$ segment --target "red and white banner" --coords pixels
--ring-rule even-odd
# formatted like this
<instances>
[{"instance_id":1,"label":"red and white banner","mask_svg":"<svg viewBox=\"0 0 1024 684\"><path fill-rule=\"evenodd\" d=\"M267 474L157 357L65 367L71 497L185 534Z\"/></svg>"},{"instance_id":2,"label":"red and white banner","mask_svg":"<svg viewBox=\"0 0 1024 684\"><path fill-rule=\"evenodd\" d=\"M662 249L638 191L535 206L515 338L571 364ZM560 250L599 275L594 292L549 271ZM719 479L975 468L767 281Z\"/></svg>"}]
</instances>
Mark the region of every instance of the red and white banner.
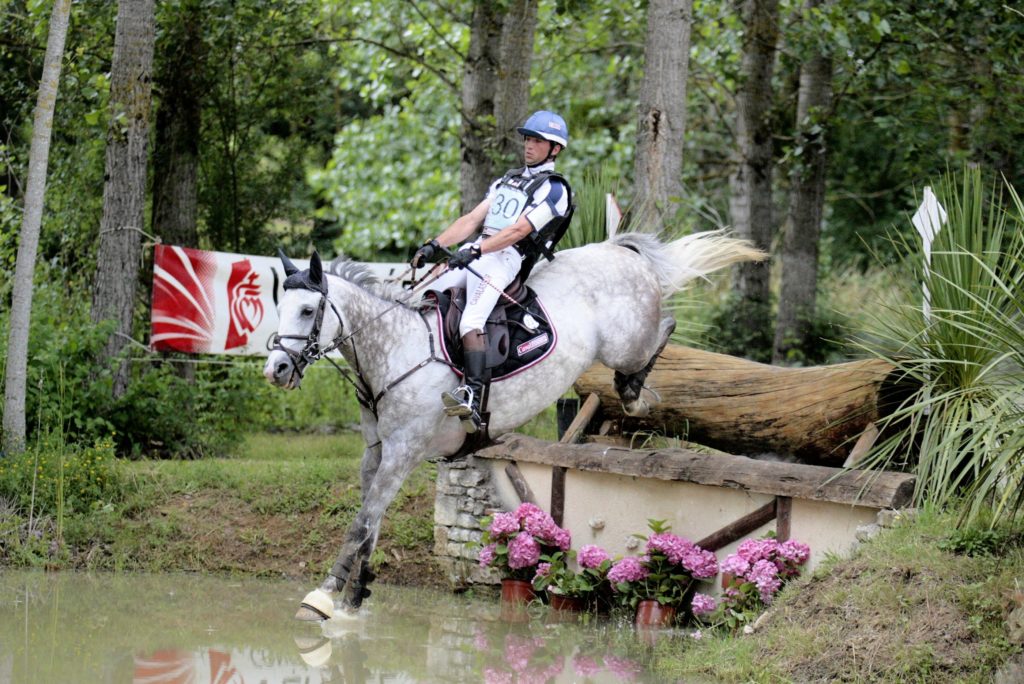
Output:
<instances>
[{"instance_id":1,"label":"red and white banner","mask_svg":"<svg viewBox=\"0 0 1024 684\"><path fill-rule=\"evenodd\" d=\"M285 277L280 260L274 257L251 256L163 245L155 247L150 345L153 350L206 354L267 355L269 341L278 330L277 306ZM405 270L405 264L368 263L364 264L382 278L394 276ZM308 260L294 259L295 266L308 268Z\"/></svg>"}]
</instances>

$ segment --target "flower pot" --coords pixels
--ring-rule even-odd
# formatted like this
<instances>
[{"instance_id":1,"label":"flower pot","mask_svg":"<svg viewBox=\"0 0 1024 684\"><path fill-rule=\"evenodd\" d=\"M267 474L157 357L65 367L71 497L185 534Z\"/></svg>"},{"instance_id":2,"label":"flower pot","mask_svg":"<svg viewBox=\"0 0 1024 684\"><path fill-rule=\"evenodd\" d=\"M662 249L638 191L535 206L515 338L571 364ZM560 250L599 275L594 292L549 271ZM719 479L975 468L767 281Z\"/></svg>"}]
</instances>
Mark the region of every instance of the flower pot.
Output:
<instances>
[{"instance_id":1,"label":"flower pot","mask_svg":"<svg viewBox=\"0 0 1024 684\"><path fill-rule=\"evenodd\" d=\"M549 591L548 595L551 607L556 610L571 612L581 612L585 610L585 600L581 597L571 597Z\"/></svg>"},{"instance_id":2,"label":"flower pot","mask_svg":"<svg viewBox=\"0 0 1024 684\"><path fill-rule=\"evenodd\" d=\"M501 580L501 599L502 603L517 604L525 604L535 599L536 595L530 582L525 580L511 579L506 578Z\"/></svg>"},{"instance_id":3,"label":"flower pot","mask_svg":"<svg viewBox=\"0 0 1024 684\"><path fill-rule=\"evenodd\" d=\"M668 627L672 625L675 619L676 613L675 607L661 604L656 600L652 599L641 600L638 605L635 620L636 627Z\"/></svg>"}]
</instances>

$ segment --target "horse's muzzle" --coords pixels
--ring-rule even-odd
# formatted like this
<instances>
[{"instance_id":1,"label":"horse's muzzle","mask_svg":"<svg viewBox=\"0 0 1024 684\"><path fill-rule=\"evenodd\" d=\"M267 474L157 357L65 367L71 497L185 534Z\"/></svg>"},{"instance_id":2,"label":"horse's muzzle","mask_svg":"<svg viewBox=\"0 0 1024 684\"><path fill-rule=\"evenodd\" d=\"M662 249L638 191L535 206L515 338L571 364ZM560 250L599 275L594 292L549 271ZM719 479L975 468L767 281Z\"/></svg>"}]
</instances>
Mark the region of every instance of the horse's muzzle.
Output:
<instances>
[{"instance_id":1,"label":"horse's muzzle","mask_svg":"<svg viewBox=\"0 0 1024 684\"><path fill-rule=\"evenodd\" d=\"M294 389L299 386L302 376L297 370L291 358L285 353L273 351L269 356L262 373L269 382L284 389Z\"/></svg>"}]
</instances>

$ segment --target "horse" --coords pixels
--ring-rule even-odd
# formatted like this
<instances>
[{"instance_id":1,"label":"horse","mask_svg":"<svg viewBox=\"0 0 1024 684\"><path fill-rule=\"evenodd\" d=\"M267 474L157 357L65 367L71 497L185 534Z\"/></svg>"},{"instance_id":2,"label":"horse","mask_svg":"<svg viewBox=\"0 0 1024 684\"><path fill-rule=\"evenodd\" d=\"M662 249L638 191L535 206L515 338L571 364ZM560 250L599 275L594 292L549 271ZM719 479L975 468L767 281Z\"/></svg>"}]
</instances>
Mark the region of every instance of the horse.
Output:
<instances>
[{"instance_id":1,"label":"horse","mask_svg":"<svg viewBox=\"0 0 1024 684\"><path fill-rule=\"evenodd\" d=\"M337 597L343 614L357 613L375 576L369 563L385 512L409 474L424 460L448 457L462 450L467 437L458 418L445 415L440 395L459 383L453 366L436 353L441 333L437 316L425 313L421 302L405 303L394 286L378 282L364 266L350 261L335 262L327 272L316 252L303 272L280 253L287 278L279 305L279 329L263 372L268 382L285 389L297 389L307 366L336 348L344 358L361 404L361 432L366 444L361 463L361 507L347 531L335 563L320 586L305 596L295 618L316 621L332 618ZM503 380L492 382L489 394L489 436L493 438L521 426L560 398L596 360L615 370L615 385L627 415L645 415L649 408L642 383L674 330L676 320L664 309L664 301L692 281L738 262L764 259L764 254L747 243L719 231L706 231L669 241L643 232L621 233L603 242L559 251L554 260L537 265L527 283L536 293L557 333L557 344L543 361Z\"/></svg>"}]
</instances>

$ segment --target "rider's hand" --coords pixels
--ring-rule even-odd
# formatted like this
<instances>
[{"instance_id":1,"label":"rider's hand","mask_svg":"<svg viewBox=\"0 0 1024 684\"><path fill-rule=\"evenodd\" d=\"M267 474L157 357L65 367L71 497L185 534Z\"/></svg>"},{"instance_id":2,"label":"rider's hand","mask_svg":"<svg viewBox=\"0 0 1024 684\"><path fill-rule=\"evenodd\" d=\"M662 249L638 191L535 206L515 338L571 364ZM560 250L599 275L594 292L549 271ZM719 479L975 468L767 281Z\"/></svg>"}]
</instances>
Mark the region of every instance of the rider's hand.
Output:
<instances>
[{"instance_id":1,"label":"rider's hand","mask_svg":"<svg viewBox=\"0 0 1024 684\"><path fill-rule=\"evenodd\" d=\"M468 248L459 250L456 254L451 257L448 262L449 269L459 269L467 267L473 261L481 256L481 248L477 245L473 245Z\"/></svg>"},{"instance_id":2,"label":"rider's hand","mask_svg":"<svg viewBox=\"0 0 1024 684\"><path fill-rule=\"evenodd\" d=\"M418 268L426 263L439 261L438 260L445 253L436 239L432 239L417 250L410 261L410 265L414 268Z\"/></svg>"}]
</instances>

